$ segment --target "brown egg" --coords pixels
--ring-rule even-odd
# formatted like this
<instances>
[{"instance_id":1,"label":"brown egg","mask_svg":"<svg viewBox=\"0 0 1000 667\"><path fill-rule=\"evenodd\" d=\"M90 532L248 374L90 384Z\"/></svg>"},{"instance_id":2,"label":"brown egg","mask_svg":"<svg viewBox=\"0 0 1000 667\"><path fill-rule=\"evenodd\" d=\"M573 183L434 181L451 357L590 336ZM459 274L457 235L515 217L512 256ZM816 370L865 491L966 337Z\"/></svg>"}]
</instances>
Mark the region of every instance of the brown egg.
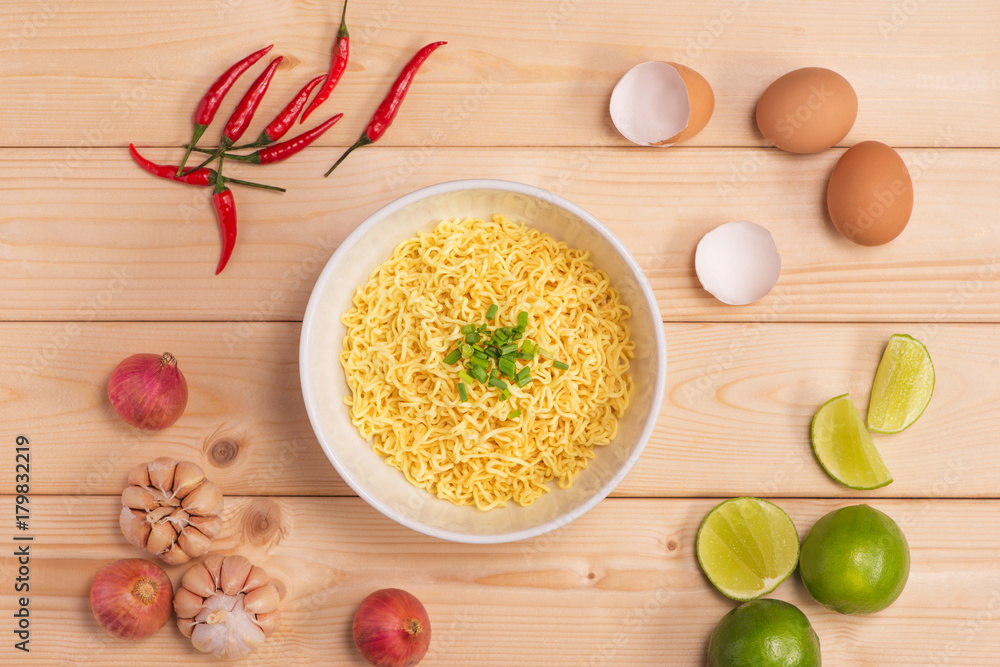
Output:
<instances>
[{"instance_id":1,"label":"brown egg","mask_svg":"<svg viewBox=\"0 0 1000 667\"><path fill-rule=\"evenodd\" d=\"M775 80L762 94L756 109L756 122L764 138L783 150L802 154L819 152L835 145L847 135L855 121L858 109L858 100L854 89L844 77L828 69L809 67L790 72Z\"/></svg>"},{"instance_id":2,"label":"brown egg","mask_svg":"<svg viewBox=\"0 0 1000 667\"><path fill-rule=\"evenodd\" d=\"M913 190L911 178L907 168L899 154L889 146L875 141L864 141L845 151L835 166L829 180L827 192L827 207L833 223L843 236L857 244L867 246L881 245L895 239L907 225L913 206Z\"/></svg>"}]
</instances>

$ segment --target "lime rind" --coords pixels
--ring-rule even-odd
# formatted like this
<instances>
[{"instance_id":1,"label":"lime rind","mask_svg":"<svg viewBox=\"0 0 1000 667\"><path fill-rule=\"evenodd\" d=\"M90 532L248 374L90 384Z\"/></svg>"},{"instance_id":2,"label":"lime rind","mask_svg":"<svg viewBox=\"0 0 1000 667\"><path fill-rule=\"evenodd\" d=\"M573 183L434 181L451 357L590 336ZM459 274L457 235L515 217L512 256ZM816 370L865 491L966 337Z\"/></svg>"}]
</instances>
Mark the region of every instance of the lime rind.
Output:
<instances>
[{"instance_id":1,"label":"lime rind","mask_svg":"<svg viewBox=\"0 0 1000 667\"><path fill-rule=\"evenodd\" d=\"M712 584L724 595L734 600L743 601L755 599L774 590L791 575L798 563L799 549L798 533L791 519L780 507L762 499L750 497L740 497L724 501L711 510L702 522L696 537L696 552L700 567Z\"/></svg>"},{"instance_id":2,"label":"lime rind","mask_svg":"<svg viewBox=\"0 0 1000 667\"><path fill-rule=\"evenodd\" d=\"M886 486L894 481L877 450L859 412L846 393L826 401L816 412L811 423L811 442L814 453L824 471L838 483L855 490L872 490Z\"/></svg>"},{"instance_id":3,"label":"lime rind","mask_svg":"<svg viewBox=\"0 0 1000 667\"><path fill-rule=\"evenodd\" d=\"M926 347L918 340L906 334L894 334L887 345L879 364L873 383L867 419L868 428L874 432L888 434L901 432L916 422L926 409L932 397L935 384L935 373L932 360Z\"/></svg>"}]
</instances>

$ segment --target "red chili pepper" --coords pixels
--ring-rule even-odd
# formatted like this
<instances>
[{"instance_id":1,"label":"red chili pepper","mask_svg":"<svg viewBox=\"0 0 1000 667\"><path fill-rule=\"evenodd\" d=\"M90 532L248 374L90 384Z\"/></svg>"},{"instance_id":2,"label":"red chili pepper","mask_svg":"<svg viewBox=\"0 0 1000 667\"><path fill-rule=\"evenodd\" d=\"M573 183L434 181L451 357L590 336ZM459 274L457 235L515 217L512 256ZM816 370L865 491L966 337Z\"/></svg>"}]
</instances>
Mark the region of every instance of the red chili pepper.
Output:
<instances>
[{"instance_id":1,"label":"red chili pepper","mask_svg":"<svg viewBox=\"0 0 1000 667\"><path fill-rule=\"evenodd\" d=\"M324 79L324 75L320 75L308 82L289 103L262 132L255 143L258 146L263 146L278 140L290 129L313 89Z\"/></svg>"},{"instance_id":2,"label":"red chili pepper","mask_svg":"<svg viewBox=\"0 0 1000 667\"><path fill-rule=\"evenodd\" d=\"M251 154L238 156L226 154L227 159L251 162L257 164L268 164L284 160L299 152L311 144L342 118L342 113L334 116L315 127L287 141L261 149Z\"/></svg>"},{"instance_id":3,"label":"red chili pepper","mask_svg":"<svg viewBox=\"0 0 1000 667\"><path fill-rule=\"evenodd\" d=\"M242 74L271 50L274 46L271 45L251 54L233 65L213 83L200 101L194 113L194 132L187 151L177 171L177 175L179 176L194 146L201 137L213 119L224 98L236 81Z\"/></svg>"},{"instance_id":4,"label":"red chili pepper","mask_svg":"<svg viewBox=\"0 0 1000 667\"><path fill-rule=\"evenodd\" d=\"M229 260L235 246L237 230L237 221L234 197L231 190L225 186L221 174L221 163L220 166L220 173L217 174L213 196L213 205L218 219L222 241L222 248L219 262L215 274L217 275L222 272Z\"/></svg>"},{"instance_id":5,"label":"red chili pepper","mask_svg":"<svg viewBox=\"0 0 1000 667\"><path fill-rule=\"evenodd\" d=\"M381 137L392 123L417 71L432 52L448 42L441 41L426 45L417 52L405 66L395 81L389 93L379 106L361 137L338 159L324 176L329 176L333 171L351 152L360 147L373 143Z\"/></svg>"},{"instance_id":6,"label":"red chili pepper","mask_svg":"<svg viewBox=\"0 0 1000 667\"><path fill-rule=\"evenodd\" d=\"M224 128L221 143L221 152L234 145L245 132L262 100L277 68L283 60L283 56L277 56L258 77L245 94L237 106Z\"/></svg>"},{"instance_id":7,"label":"red chili pepper","mask_svg":"<svg viewBox=\"0 0 1000 667\"><path fill-rule=\"evenodd\" d=\"M204 186L211 185L210 177L213 171L205 168L192 172L179 177L176 174L177 168L172 165L159 165L143 157L131 143L129 146L130 155L137 164L149 173L159 177L193 185Z\"/></svg>"},{"instance_id":8,"label":"red chili pepper","mask_svg":"<svg viewBox=\"0 0 1000 667\"><path fill-rule=\"evenodd\" d=\"M147 172L159 177L187 184L199 186L210 186L216 183L217 171L206 168L202 168L179 177L176 176L177 167L173 165L160 165L149 160L138 153L133 144L129 144L130 154L135 162ZM257 188L285 192L284 188L231 178L224 177L222 181Z\"/></svg>"},{"instance_id":9,"label":"red chili pepper","mask_svg":"<svg viewBox=\"0 0 1000 667\"><path fill-rule=\"evenodd\" d=\"M331 67L324 83L317 95L303 113L300 123L305 122L306 118L317 108L327 100L344 73L349 60L350 40L346 22L346 16L347 0L345 0L342 12L342 17L337 37L333 50Z\"/></svg>"}]
</instances>

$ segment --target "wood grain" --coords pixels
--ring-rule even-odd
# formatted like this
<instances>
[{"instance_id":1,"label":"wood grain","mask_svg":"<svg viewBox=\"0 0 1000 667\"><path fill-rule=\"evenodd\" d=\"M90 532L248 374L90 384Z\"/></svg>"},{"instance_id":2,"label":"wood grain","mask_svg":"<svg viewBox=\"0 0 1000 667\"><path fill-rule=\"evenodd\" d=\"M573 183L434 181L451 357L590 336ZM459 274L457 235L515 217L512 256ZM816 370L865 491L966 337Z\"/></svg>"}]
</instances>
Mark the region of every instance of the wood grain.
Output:
<instances>
[{"instance_id":1,"label":"wood grain","mask_svg":"<svg viewBox=\"0 0 1000 667\"><path fill-rule=\"evenodd\" d=\"M753 495L785 496L962 497L1000 498L999 457L995 435L995 409L1000 397L1000 343L994 325L688 324L667 324L668 374L666 395L657 426L642 457L615 494L654 497ZM245 340L236 337L236 323L95 323L85 324L35 323L0 325L6 353L0 360L0 431L27 434L35 445L34 493L87 495L120 493L130 467L162 455L199 462L228 494L273 495L352 494L326 459L308 423L298 384L298 323L260 323ZM829 479L814 460L807 435L812 414L826 400L847 391L864 414L871 383L888 336L899 331L912 333L928 345L938 377L931 405L918 422L902 434L876 437L876 443L896 481L875 492L851 492ZM122 356L136 352L165 350L177 355L190 387L189 405L183 418L164 432L143 433L116 419L105 397L107 377ZM13 493L13 476L0 477L0 492Z\"/></svg>"},{"instance_id":2,"label":"wood grain","mask_svg":"<svg viewBox=\"0 0 1000 667\"><path fill-rule=\"evenodd\" d=\"M354 41L349 69L327 109L346 113L342 126L322 139L324 145L351 145L404 62L423 43L447 38L450 44L427 64L385 144L408 146L587 146L599 136L616 145L626 145L609 124L606 102L615 83L631 65L650 60L678 61L697 69L713 84L717 102L714 118L691 145L722 146L763 145L752 120L757 98L772 80L793 69L812 64L832 68L852 82L861 100L859 119L844 145L871 138L905 146L1000 146L1000 89L996 77L1000 55L994 32L1000 13L997 3L967 0L944 3L879 3L851 0L825 8L789 0L720 0L663 3L637 0L608 5L580 0L520 0L499 4L378 0L350 6L348 17ZM260 0L218 0L209 4L192 0L157 0L107 9L103 0L40 3L29 0L6 0L1 7L5 121L0 130L0 146L124 146L130 141L177 146L189 140L192 110L205 89L231 62L272 41L286 60L253 132L254 136L303 82L326 70L339 16L339 3ZM238 98L234 95L220 112L219 127Z\"/></svg>"},{"instance_id":3,"label":"wood grain","mask_svg":"<svg viewBox=\"0 0 1000 667\"><path fill-rule=\"evenodd\" d=\"M3 319L84 320L230 320L252 324L260 320L301 320L311 286L333 250L367 216L399 196L426 185L466 177L504 178L538 185L576 202L605 222L635 256L655 290L665 321L858 321L997 322L1000 314L1000 228L995 223L996 193L1000 188L1000 150L903 150L915 178L916 202L911 224L895 242L878 248L859 248L840 237L825 216L825 183L841 150L803 157L765 149L678 149L663 153L637 149L493 149L486 157L481 149L404 149L375 147L352 154L350 167L325 180L320 174L335 158L336 150L315 149L266 170L243 165L231 174L289 187L288 194L239 190L240 237L231 263L220 277L212 276L219 252L219 234L206 191L153 178L136 167L124 150L99 149L75 162L62 162L60 149L0 150L0 190L4 199L0 244L4 288ZM742 219L754 220L772 230L783 259L783 273L773 293L756 304L736 308L720 304L700 287L692 267L697 239L721 222ZM152 160L177 161L178 150L148 150ZM60 196L36 185L51 180Z\"/></svg>"},{"instance_id":4,"label":"wood grain","mask_svg":"<svg viewBox=\"0 0 1000 667\"><path fill-rule=\"evenodd\" d=\"M486 547L438 542L394 524L355 498L230 498L224 515L226 529L213 550L241 553L267 570L282 593L283 626L243 665L308 664L363 665L350 641L350 620L359 601L374 589L395 586L411 591L426 604L434 635L426 664L459 666L702 665L711 629L734 604L716 592L700 572L692 549L696 527L716 501L701 499L608 499L579 520L549 535L519 543ZM910 544L912 563L908 586L893 606L871 617L845 617L816 605L794 575L770 596L797 604L809 618L821 640L824 665L994 664L1000 649L1000 574L993 563L1000 546L1000 504L996 501L937 501L928 504L884 500L872 504L898 521ZM89 614L87 594L92 576L107 562L144 553L124 542L117 525L117 497L33 499L31 555L32 664L103 665L217 664L213 658L196 652L171 624L146 641L128 643L105 636ZM825 500L779 500L803 535L820 516L850 502ZM0 576L11 580L16 562L6 551L0 559ZM0 605L9 610L14 602L5 584ZM186 567L166 568L176 584ZM3 497L0 507L11 511L11 498Z\"/></svg>"}]
</instances>

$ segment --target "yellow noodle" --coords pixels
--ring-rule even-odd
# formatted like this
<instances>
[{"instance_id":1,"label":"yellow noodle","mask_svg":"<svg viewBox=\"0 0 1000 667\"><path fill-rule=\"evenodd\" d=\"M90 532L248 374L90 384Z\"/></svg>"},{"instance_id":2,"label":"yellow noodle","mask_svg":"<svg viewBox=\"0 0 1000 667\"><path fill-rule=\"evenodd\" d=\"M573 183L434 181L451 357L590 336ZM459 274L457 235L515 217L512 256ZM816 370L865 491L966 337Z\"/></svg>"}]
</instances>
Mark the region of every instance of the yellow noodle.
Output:
<instances>
[{"instance_id":1,"label":"yellow noodle","mask_svg":"<svg viewBox=\"0 0 1000 667\"><path fill-rule=\"evenodd\" d=\"M340 357L351 393L346 399L354 424L387 464L401 471L409 482L457 505L475 504L481 511L504 505L510 500L526 507L550 489L546 483L552 480L566 489L594 456L593 447L611 442L634 389L628 369L634 348L626 321L632 314L603 272L594 268L588 252L572 249L544 234L496 215L490 222L473 219L441 221L434 230L403 242L354 294L353 305L341 318L348 330ZM475 383L468 387L469 401L459 401L456 372L461 366L447 366L442 360L461 338L460 326L484 322L486 309L495 302L500 309L491 326L513 326L521 310L531 314L524 338L548 350L571 367L566 372L554 369L551 362L538 357L530 363L533 382L522 389L510 382L511 399L501 402L496 389ZM508 421L507 415L520 408L521 417Z\"/></svg>"}]
</instances>

